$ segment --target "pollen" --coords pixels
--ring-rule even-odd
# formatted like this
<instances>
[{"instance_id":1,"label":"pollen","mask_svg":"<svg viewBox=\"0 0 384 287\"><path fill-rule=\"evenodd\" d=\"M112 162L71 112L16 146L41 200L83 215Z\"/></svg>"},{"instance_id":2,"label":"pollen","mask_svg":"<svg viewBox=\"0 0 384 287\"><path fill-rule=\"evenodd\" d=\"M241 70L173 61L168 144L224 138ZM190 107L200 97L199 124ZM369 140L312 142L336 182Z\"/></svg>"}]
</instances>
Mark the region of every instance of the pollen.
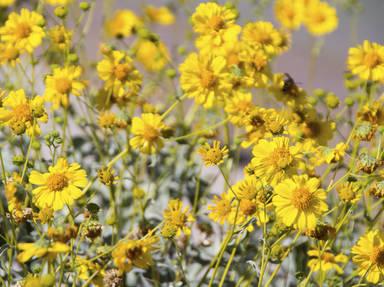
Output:
<instances>
[{"instance_id":1,"label":"pollen","mask_svg":"<svg viewBox=\"0 0 384 287\"><path fill-rule=\"evenodd\" d=\"M127 79L132 69L132 67L127 63L123 63L125 64L119 64L115 66L114 71L114 75L118 80L123 81Z\"/></svg>"},{"instance_id":2,"label":"pollen","mask_svg":"<svg viewBox=\"0 0 384 287\"><path fill-rule=\"evenodd\" d=\"M204 69L201 73L201 85L205 88L209 88L207 89L214 87L216 83L216 79L214 75L211 71L205 70Z\"/></svg>"},{"instance_id":3,"label":"pollen","mask_svg":"<svg viewBox=\"0 0 384 287\"><path fill-rule=\"evenodd\" d=\"M15 32L16 36L20 39L23 39L29 37L29 36L32 32L31 26L26 23L20 23L16 28Z\"/></svg>"},{"instance_id":4,"label":"pollen","mask_svg":"<svg viewBox=\"0 0 384 287\"><path fill-rule=\"evenodd\" d=\"M370 261L373 263L371 264L375 264L381 268L383 268L384 266L384 248L382 247L375 247L372 251L371 255L370 256Z\"/></svg>"},{"instance_id":5,"label":"pollen","mask_svg":"<svg viewBox=\"0 0 384 287\"><path fill-rule=\"evenodd\" d=\"M302 211L308 211L311 206L311 202L313 197L312 194L307 188L303 187L295 190L292 197L292 204L298 209Z\"/></svg>"},{"instance_id":6,"label":"pollen","mask_svg":"<svg viewBox=\"0 0 384 287\"><path fill-rule=\"evenodd\" d=\"M57 91L61 94L67 94L71 91L72 85L71 81L69 79L65 78L61 78L56 80L56 87Z\"/></svg>"},{"instance_id":7,"label":"pollen","mask_svg":"<svg viewBox=\"0 0 384 287\"><path fill-rule=\"evenodd\" d=\"M69 183L69 179L64 174L60 173L53 173L48 177L47 182L47 187L48 187L50 191L60 191L67 187Z\"/></svg>"}]
</instances>

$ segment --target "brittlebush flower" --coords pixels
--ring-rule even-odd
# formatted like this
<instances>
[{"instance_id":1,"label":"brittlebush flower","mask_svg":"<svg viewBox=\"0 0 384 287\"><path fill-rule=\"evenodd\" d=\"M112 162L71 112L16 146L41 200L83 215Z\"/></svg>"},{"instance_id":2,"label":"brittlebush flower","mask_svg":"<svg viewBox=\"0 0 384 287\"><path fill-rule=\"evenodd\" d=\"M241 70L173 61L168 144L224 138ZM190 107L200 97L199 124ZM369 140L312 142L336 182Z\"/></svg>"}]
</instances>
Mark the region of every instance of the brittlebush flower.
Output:
<instances>
[{"instance_id":1,"label":"brittlebush flower","mask_svg":"<svg viewBox=\"0 0 384 287\"><path fill-rule=\"evenodd\" d=\"M37 96L30 101L26 96L24 90L21 89L16 91L11 91L7 97L2 101L2 107L0 107L0 123L5 125L12 129L13 133L17 135L21 135L25 132L30 136L35 135L39 135L41 132L38 122L47 122L48 118L44 108L44 101L41 97Z\"/></svg>"},{"instance_id":2,"label":"brittlebush flower","mask_svg":"<svg viewBox=\"0 0 384 287\"><path fill-rule=\"evenodd\" d=\"M308 263L308 267L314 272L318 271L325 272L335 269L337 273L342 274L344 273L343 269L338 265L340 264L344 264L348 262L348 257L343 254L334 255L330 250L327 250L323 252L320 250L316 249L312 249L308 251L308 256L312 257L309 259Z\"/></svg>"},{"instance_id":3,"label":"brittlebush flower","mask_svg":"<svg viewBox=\"0 0 384 287\"><path fill-rule=\"evenodd\" d=\"M145 7L145 13L148 18L152 22L163 25L172 25L175 21L175 16L169 8L165 6L157 7L150 5L149 5Z\"/></svg>"},{"instance_id":4,"label":"brittlebush flower","mask_svg":"<svg viewBox=\"0 0 384 287\"><path fill-rule=\"evenodd\" d=\"M137 32L137 29L143 25L142 21L138 17L133 11L127 9L125 10L118 10L111 19L107 21L106 25L106 29L108 33L112 36L120 38L128 37Z\"/></svg>"},{"instance_id":5,"label":"brittlebush flower","mask_svg":"<svg viewBox=\"0 0 384 287\"><path fill-rule=\"evenodd\" d=\"M75 163L68 164L67 160L61 157L54 166L50 166L47 173L41 173L37 171L32 171L29 177L29 183L39 186L32 191L34 204L41 209L49 207L53 208L55 211L60 210L66 205L70 206L73 205L74 201L83 195L82 190L87 184L86 172L81 168L79 164Z\"/></svg>"},{"instance_id":6,"label":"brittlebush flower","mask_svg":"<svg viewBox=\"0 0 384 287\"><path fill-rule=\"evenodd\" d=\"M248 120L247 120L254 106L252 99L252 94L248 92L242 92L238 91L231 98L226 101L225 106L225 110L231 123L238 126L245 126Z\"/></svg>"},{"instance_id":7,"label":"brittlebush flower","mask_svg":"<svg viewBox=\"0 0 384 287\"><path fill-rule=\"evenodd\" d=\"M113 250L112 255L113 261L119 270L123 272L128 272L134 267L145 269L149 268L153 263L152 256L151 254L156 248L155 244L158 242L159 238L153 234L149 234L145 237L140 239L132 240L122 240L118 242L115 249Z\"/></svg>"},{"instance_id":8,"label":"brittlebush flower","mask_svg":"<svg viewBox=\"0 0 384 287\"><path fill-rule=\"evenodd\" d=\"M81 96L82 91L87 87L85 82L79 79L82 75L82 71L81 67L77 66L67 66L69 67L58 68L54 68L53 73L47 76L45 80L46 89L44 95L47 101L51 102L53 104L53 108L57 109L61 106L65 108L69 107L69 97L71 94L75 96Z\"/></svg>"},{"instance_id":9,"label":"brittlebush flower","mask_svg":"<svg viewBox=\"0 0 384 287\"><path fill-rule=\"evenodd\" d=\"M374 42L370 42L366 40L363 44L349 49L347 62L348 68L352 74L359 76L363 80L367 80L380 81L384 80L384 46Z\"/></svg>"},{"instance_id":10,"label":"brittlebush flower","mask_svg":"<svg viewBox=\"0 0 384 287\"><path fill-rule=\"evenodd\" d=\"M304 5L303 0L276 0L274 7L274 13L276 18L280 23L284 27L290 29L298 29L301 25L304 19L304 10L305 6Z\"/></svg>"},{"instance_id":11,"label":"brittlebush flower","mask_svg":"<svg viewBox=\"0 0 384 287\"><path fill-rule=\"evenodd\" d=\"M11 66L11 67L15 67L17 63L21 62L20 61L20 57L21 51L18 49L12 44L8 44L0 43L0 64L7 64Z\"/></svg>"},{"instance_id":12,"label":"brittlebush flower","mask_svg":"<svg viewBox=\"0 0 384 287\"><path fill-rule=\"evenodd\" d=\"M59 50L64 50L64 51L68 50L71 46L72 40L72 36L73 32L68 30L63 26L62 25L58 25L51 28L48 33L54 47Z\"/></svg>"},{"instance_id":13,"label":"brittlebush flower","mask_svg":"<svg viewBox=\"0 0 384 287\"><path fill-rule=\"evenodd\" d=\"M33 257L39 258L41 257L46 256L51 260L55 258L58 253L66 253L70 251L70 247L64 243L58 242L53 242L51 243L45 240L41 240L35 243L21 243L17 244L17 248L23 251L17 255L17 260L22 263L29 261Z\"/></svg>"},{"instance_id":14,"label":"brittlebush flower","mask_svg":"<svg viewBox=\"0 0 384 287\"><path fill-rule=\"evenodd\" d=\"M204 108L210 108L215 104L223 102L230 91L231 85L229 81L229 75L226 69L226 62L224 58L220 56L215 57L199 55L195 53L191 53L180 66L179 70L181 74L180 79L180 83L183 90L188 97L193 98L197 104L203 105Z\"/></svg>"},{"instance_id":15,"label":"brittlebush flower","mask_svg":"<svg viewBox=\"0 0 384 287\"><path fill-rule=\"evenodd\" d=\"M45 0L46 3L52 6L65 6L72 2L72 0Z\"/></svg>"},{"instance_id":16,"label":"brittlebush flower","mask_svg":"<svg viewBox=\"0 0 384 287\"><path fill-rule=\"evenodd\" d=\"M3 7L7 7L13 5L15 2L15 0L0 0L0 6Z\"/></svg>"},{"instance_id":17,"label":"brittlebush flower","mask_svg":"<svg viewBox=\"0 0 384 287\"><path fill-rule=\"evenodd\" d=\"M154 42L149 40L141 39L135 44L134 50L135 50L136 59L149 71L152 72L156 72L162 70L170 61L170 54L168 49L164 43L160 41Z\"/></svg>"},{"instance_id":18,"label":"brittlebush flower","mask_svg":"<svg viewBox=\"0 0 384 287\"><path fill-rule=\"evenodd\" d=\"M355 246L353 246L351 251L353 256L352 259L354 263L358 266L358 272L359 276L364 276L367 281L375 284L382 281L384 278L384 234L376 229L368 232L360 238Z\"/></svg>"},{"instance_id":19,"label":"brittlebush flower","mask_svg":"<svg viewBox=\"0 0 384 287\"><path fill-rule=\"evenodd\" d=\"M223 225L225 221L227 221L233 210L233 196L232 196L228 193L224 192L219 196L215 195L213 200L213 204L208 205L207 209L210 211L208 215L211 219Z\"/></svg>"},{"instance_id":20,"label":"brittlebush flower","mask_svg":"<svg viewBox=\"0 0 384 287\"><path fill-rule=\"evenodd\" d=\"M304 23L311 34L315 36L321 36L333 32L337 28L338 24L338 19L336 9L325 2L319 1L312 1L307 7L305 12L305 16Z\"/></svg>"},{"instance_id":21,"label":"brittlebush flower","mask_svg":"<svg viewBox=\"0 0 384 287\"><path fill-rule=\"evenodd\" d=\"M33 11L32 12L27 9L22 9L19 14L13 12L9 15L7 20L4 25L0 29L0 34L2 42L8 43L14 45L15 48L21 51L26 51L32 53L36 47L40 46L45 35L45 32L41 25L44 25L44 18L39 14Z\"/></svg>"},{"instance_id":22,"label":"brittlebush flower","mask_svg":"<svg viewBox=\"0 0 384 287\"><path fill-rule=\"evenodd\" d=\"M150 113L145 113L138 117L134 117L132 120L132 126L131 131L134 136L130 141L130 145L135 149L137 149L146 154L152 154L158 152L164 146L162 135L162 131L168 127L163 123L161 115Z\"/></svg>"},{"instance_id":23,"label":"brittlebush flower","mask_svg":"<svg viewBox=\"0 0 384 287\"><path fill-rule=\"evenodd\" d=\"M284 180L275 187L275 194L273 198L273 204L276 210L276 214L282 221L285 225L294 227L300 230L314 229L316 227L317 221L328 208L328 207L325 201L327 195L325 191L320 188L320 181L316 178L310 178L306 175L302 175L298 176L294 176Z\"/></svg>"},{"instance_id":24,"label":"brittlebush flower","mask_svg":"<svg viewBox=\"0 0 384 287\"><path fill-rule=\"evenodd\" d=\"M200 147L198 151L203 161L206 166L213 166L218 165L224 162L224 159L228 157L228 148L225 146L221 148L220 146L220 142L218 141L214 141L211 147L208 143L206 143L201 147Z\"/></svg>"},{"instance_id":25,"label":"brittlebush flower","mask_svg":"<svg viewBox=\"0 0 384 287\"><path fill-rule=\"evenodd\" d=\"M164 225L165 228L173 227L175 232L174 236L179 236L182 232L186 235L190 235L191 231L188 223L196 221L190 212L188 207L184 207L182 202L178 199L171 199L168 203L167 208L163 211Z\"/></svg>"}]
</instances>

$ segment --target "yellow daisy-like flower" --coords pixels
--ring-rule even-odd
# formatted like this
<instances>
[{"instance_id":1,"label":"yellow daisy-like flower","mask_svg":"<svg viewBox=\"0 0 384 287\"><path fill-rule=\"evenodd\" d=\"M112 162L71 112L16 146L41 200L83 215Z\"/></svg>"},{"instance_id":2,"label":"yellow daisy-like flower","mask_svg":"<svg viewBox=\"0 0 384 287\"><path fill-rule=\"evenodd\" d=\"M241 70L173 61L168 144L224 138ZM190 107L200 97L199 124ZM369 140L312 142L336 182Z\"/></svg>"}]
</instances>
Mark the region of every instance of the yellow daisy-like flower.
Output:
<instances>
[{"instance_id":1,"label":"yellow daisy-like flower","mask_svg":"<svg viewBox=\"0 0 384 287\"><path fill-rule=\"evenodd\" d=\"M295 146L290 146L288 137L276 137L271 140L267 140L263 139L256 144L253 149L253 156L251 164L253 170L253 174L258 177L265 180L268 184L274 185L278 183L286 177L287 173L294 162L294 160L298 152Z\"/></svg>"},{"instance_id":2,"label":"yellow daisy-like flower","mask_svg":"<svg viewBox=\"0 0 384 287\"><path fill-rule=\"evenodd\" d=\"M53 242L51 243L45 240L41 240L35 243L21 243L17 244L17 248L23 251L17 255L17 260L22 263L29 261L32 257L41 258L39 257L47 256L49 260L54 259L58 253L67 253L70 251L70 247L64 243L58 242Z\"/></svg>"},{"instance_id":3,"label":"yellow daisy-like flower","mask_svg":"<svg viewBox=\"0 0 384 287\"><path fill-rule=\"evenodd\" d=\"M175 228L176 232L175 236L179 236L182 232L186 235L190 235L191 231L190 227L189 227L188 223L196 221L190 212L188 207L184 207L182 202L178 199L171 199L168 203L167 208L163 212L164 222L164 226L171 226Z\"/></svg>"},{"instance_id":4,"label":"yellow daisy-like flower","mask_svg":"<svg viewBox=\"0 0 384 287\"><path fill-rule=\"evenodd\" d=\"M325 160L328 164L338 162L343 159L347 149L348 149L348 145L344 143L340 142L342 143L338 143L334 149L327 150L326 149L324 153L325 157Z\"/></svg>"},{"instance_id":5,"label":"yellow daisy-like flower","mask_svg":"<svg viewBox=\"0 0 384 287\"><path fill-rule=\"evenodd\" d=\"M211 219L223 225L225 221L227 221L233 210L233 196L232 196L228 193L223 192L219 197L215 195L213 200L213 204L209 205L208 205L207 209L210 211L208 215Z\"/></svg>"},{"instance_id":6,"label":"yellow daisy-like flower","mask_svg":"<svg viewBox=\"0 0 384 287\"><path fill-rule=\"evenodd\" d=\"M258 21L260 22L249 23L244 26L242 33L242 41L247 44L251 46L259 48L265 51L267 54L274 55L279 53L280 47L283 40L280 32L274 27L272 23L263 21Z\"/></svg>"},{"instance_id":7,"label":"yellow daisy-like flower","mask_svg":"<svg viewBox=\"0 0 384 287\"><path fill-rule=\"evenodd\" d=\"M153 72L159 71L163 69L171 60L169 51L165 44L161 41L155 42L149 40L141 39L135 44L134 48L135 52L136 58L148 71Z\"/></svg>"},{"instance_id":8,"label":"yellow daisy-like flower","mask_svg":"<svg viewBox=\"0 0 384 287\"><path fill-rule=\"evenodd\" d=\"M243 92L239 91L234 94L232 98L228 99L225 104L225 111L227 112L229 120L235 125L239 126L243 126L247 124L248 120L247 119L251 112L254 106L252 99L252 94L248 92Z\"/></svg>"},{"instance_id":9,"label":"yellow daisy-like flower","mask_svg":"<svg viewBox=\"0 0 384 287\"><path fill-rule=\"evenodd\" d=\"M307 7L305 11L305 16L304 23L311 34L315 36L321 36L333 32L337 28L338 24L338 19L336 9L328 4L327 2L316 1L312 1Z\"/></svg>"},{"instance_id":10,"label":"yellow daisy-like flower","mask_svg":"<svg viewBox=\"0 0 384 287\"><path fill-rule=\"evenodd\" d=\"M113 50L105 54L105 58L97 64L97 68L98 74L101 79L105 81L105 87L107 90L112 89L112 91L114 98L117 98L124 94L124 96L136 96L141 89L142 81L142 76L138 70L134 67L133 61L126 53L117 50Z\"/></svg>"},{"instance_id":11,"label":"yellow daisy-like flower","mask_svg":"<svg viewBox=\"0 0 384 287\"><path fill-rule=\"evenodd\" d=\"M73 32L66 29L65 26L59 25L51 28L48 33L54 47L59 50L69 50L71 46Z\"/></svg>"},{"instance_id":12,"label":"yellow daisy-like flower","mask_svg":"<svg viewBox=\"0 0 384 287\"><path fill-rule=\"evenodd\" d=\"M325 191L320 188L320 181L316 178L310 178L306 175L301 175L299 176L295 176L284 180L275 187L275 194L273 198L273 205L275 206L276 214L285 225L294 227L300 230L315 229L317 221L328 208L325 200L327 195Z\"/></svg>"},{"instance_id":13,"label":"yellow daisy-like flower","mask_svg":"<svg viewBox=\"0 0 384 287\"><path fill-rule=\"evenodd\" d=\"M130 141L130 145L134 148L137 149L146 154L152 154L158 152L164 145L162 137L162 132L167 126L163 123L161 115L150 113L143 113L139 119L139 117L134 117L132 121L132 126L131 131L134 136Z\"/></svg>"},{"instance_id":14,"label":"yellow daisy-like flower","mask_svg":"<svg viewBox=\"0 0 384 287\"><path fill-rule=\"evenodd\" d=\"M353 255L352 259L354 263L358 266L358 271L360 276L365 276L366 280L371 283L375 284L384 280L384 234L376 229L368 232L360 238L355 246L353 246L351 251Z\"/></svg>"},{"instance_id":15,"label":"yellow daisy-like flower","mask_svg":"<svg viewBox=\"0 0 384 287\"><path fill-rule=\"evenodd\" d=\"M15 0L0 0L0 7L7 7L13 5L15 2Z\"/></svg>"},{"instance_id":16,"label":"yellow daisy-like flower","mask_svg":"<svg viewBox=\"0 0 384 287\"><path fill-rule=\"evenodd\" d=\"M131 36L132 34L136 33L137 29L141 27L143 24L139 18L133 11L129 10L118 10L110 20L106 24L106 30L111 36L120 38L127 37Z\"/></svg>"},{"instance_id":17,"label":"yellow daisy-like flower","mask_svg":"<svg viewBox=\"0 0 384 287\"><path fill-rule=\"evenodd\" d=\"M363 44L349 49L347 62L348 68L352 74L359 76L363 80L384 81L384 46L374 42L370 42L366 40Z\"/></svg>"},{"instance_id":18,"label":"yellow daisy-like flower","mask_svg":"<svg viewBox=\"0 0 384 287\"><path fill-rule=\"evenodd\" d=\"M340 264L344 264L348 262L348 257L343 254L339 254L337 255L333 254L330 250L327 250L322 253L321 250L316 249L312 249L308 251L308 256L312 257L309 259L308 263L308 267L314 272L318 271L325 272L332 270L336 270L337 273L342 274L344 273L344 270L338 265Z\"/></svg>"},{"instance_id":19,"label":"yellow daisy-like flower","mask_svg":"<svg viewBox=\"0 0 384 287\"><path fill-rule=\"evenodd\" d=\"M304 19L304 5L303 0L276 0L274 7L274 13L276 18L280 23L284 27L288 29L298 29L301 25Z\"/></svg>"},{"instance_id":20,"label":"yellow daisy-like flower","mask_svg":"<svg viewBox=\"0 0 384 287\"><path fill-rule=\"evenodd\" d=\"M69 107L69 96L71 95L80 96L87 84L79 79L82 74L82 69L78 66L67 66L69 67L58 68L54 68L53 73L47 76L45 80L46 89L45 92L44 97L53 104L53 108L57 109L61 106L65 108Z\"/></svg>"},{"instance_id":21,"label":"yellow daisy-like flower","mask_svg":"<svg viewBox=\"0 0 384 287\"><path fill-rule=\"evenodd\" d=\"M7 64L13 67L15 67L17 63L21 62L20 61L20 57L21 51L18 49L12 44L8 44L0 43L0 64Z\"/></svg>"},{"instance_id":22,"label":"yellow daisy-like flower","mask_svg":"<svg viewBox=\"0 0 384 287\"><path fill-rule=\"evenodd\" d=\"M172 25L175 21L175 17L168 7L165 6L157 7L150 5L149 5L145 7L145 13L151 22L157 23L163 25Z\"/></svg>"},{"instance_id":23,"label":"yellow daisy-like flower","mask_svg":"<svg viewBox=\"0 0 384 287\"><path fill-rule=\"evenodd\" d=\"M29 11L28 9L22 9L19 15L15 12L13 12L9 15L7 20L4 25L0 29L0 33L1 41L13 45L17 49L31 53L32 53L35 48L41 45L42 40L45 35L44 29L42 27L45 23L43 16L33 11Z\"/></svg>"},{"instance_id":24,"label":"yellow daisy-like flower","mask_svg":"<svg viewBox=\"0 0 384 287\"><path fill-rule=\"evenodd\" d=\"M66 205L71 206L75 200L79 198L83 195L82 190L87 184L86 172L82 169L78 163L73 163L69 165L66 159L60 158L54 166L50 166L47 173L41 173L36 171L32 171L29 177L29 183L39 186L32 191L34 204L41 209L43 208L50 207L56 211L62 209Z\"/></svg>"},{"instance_id":25,"label":"yellow daisy-like flower","mask_svg":"<svg viewBox=\"0 0 384 287\"><path fill-rule=\"evenodd\" d=\"M214 141L211 147L208 143L206 143L201 147L200 147L198 151L203 161L206 166L213 166L218 165L224 162L224 159L228 157L228 148L225 146L221 148L220 146L220 142L218 141Z\"/></svg>"},{"instance_id":26,"label":"yellow daisy-like flower","mask_svg":"<svg viewBox=\"0 0 384 287\"><path fill-rule=\"evenodd\" d=\"M196 102L206 108L210 108L219 102L224 102L225 97L227 96L231 88L231 84L229 81L229 75L226 69L226 62L224 58L220 56L216 57L205 56L191 53L180 66L179 70L181 74L180 79L181 86L186 95L191 98L194 98Z\"/></svg>"},{"instance_id":27,"label":"yellow daisy-like flower","mask_svg":"<svg viewBox=\"0 0 384 287\"><path fill-rule=\"evenodd\" d=\"M72 0L45 0L46 3L52 6L65 6L72 2Z\"/></svg>"},{"instance_id":28,"label":"yellow daisy-like flower","mask_svg":"<svg viewBox=\"0 0 384 287\"><path fill-rule=\"evenodd\" d=\"M113 261L120 271L124 272L128 272L134 267L145 269L149 268L153 263L152 257L151 253L156 249L156 243L158 242L159 238L151 233L149 233L144 237L140 239L132 240L122 240L118 242L115 249L113 250L112 255Z\"/></svg>"},{"instance_id":29,"label":"yellow daisy-like flower","mask_svg":"<svg viewBox=\"0 0 384 287\"><path fill-rule=\"evenodd\" d=\"M11 91L7 97L2 101L2 105L0 108L0 124L5 125L11 128L14 134L19 135L23 134L25 132L30 136L35 135L39 135L41 132L38 122L47 122L48 118L44 108L44 101L42 97L37 96L30 101L26 96L24 90L21 89L16 91Z\"/></svg>"}]
</instances>

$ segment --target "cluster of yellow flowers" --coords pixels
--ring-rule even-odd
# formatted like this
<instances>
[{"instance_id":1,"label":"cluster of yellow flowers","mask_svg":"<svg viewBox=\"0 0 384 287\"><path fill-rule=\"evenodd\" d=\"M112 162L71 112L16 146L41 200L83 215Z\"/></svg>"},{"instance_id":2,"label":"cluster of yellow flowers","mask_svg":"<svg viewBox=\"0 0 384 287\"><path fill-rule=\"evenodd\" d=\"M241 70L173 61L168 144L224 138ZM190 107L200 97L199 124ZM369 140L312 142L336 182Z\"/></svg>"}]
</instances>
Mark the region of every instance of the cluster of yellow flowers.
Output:
<instances>
[{"instance_id":1,"label":"cluster of yellow flowers","mask_svg":"<svg viewBox=\"0 0 384 287\"><path fill-rule=\"evenodd\" d=\"M44 287L61 286L259 286L360 286L365 281L377 285L384 281L384 229L380 224L384 207L384 158L382 147L384 128L384 45L367 40L349 49L343 70L348 95L342 99L326 89L306 90L289 74L276 71L274 62L291 48L292 35L303 25L313 37L323 37L338 28L337 9L324 0L274 0L272 6L278 25L259 17L244 20L236 5L205 1L198 4L171 0L168 6L143 5L140 14L128 9L112 10L111 2L58 0L30 1L0 0L0 65L1 69L0 110L0 170L3 193L0 204L0 269L2 286ZM160 31L180 22L187 17L191 28L175 49L162 40ZM97 58L91 58L88 42L93 19L97 14L104 22ZM289 256L294 258L295 279L288 267ZM351 0L350 9L358 5ZM102 3L105 10L97 12Z\"/></svg>"}]
</instances>

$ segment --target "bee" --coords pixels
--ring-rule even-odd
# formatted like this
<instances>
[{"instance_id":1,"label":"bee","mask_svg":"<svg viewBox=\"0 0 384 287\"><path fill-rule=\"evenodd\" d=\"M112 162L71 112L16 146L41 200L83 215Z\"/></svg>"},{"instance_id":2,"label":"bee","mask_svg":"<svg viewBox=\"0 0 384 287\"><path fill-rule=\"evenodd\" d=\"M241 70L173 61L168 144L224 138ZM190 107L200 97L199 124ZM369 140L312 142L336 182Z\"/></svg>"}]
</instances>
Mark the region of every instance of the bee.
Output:
<instances>
[{"instance_id":1,"label":"bee","mask_svg":"<svg viewBox=\"0 0 384 287\"><path fill-rule=\"evenodd\" d=\"M288 94L293 96L298 95L299 91L299 89L296 83L292 77L287 73L283 74L285 75L284 83L282 88L282 92L286 94Z\"/></svg>"}]
</instances>

